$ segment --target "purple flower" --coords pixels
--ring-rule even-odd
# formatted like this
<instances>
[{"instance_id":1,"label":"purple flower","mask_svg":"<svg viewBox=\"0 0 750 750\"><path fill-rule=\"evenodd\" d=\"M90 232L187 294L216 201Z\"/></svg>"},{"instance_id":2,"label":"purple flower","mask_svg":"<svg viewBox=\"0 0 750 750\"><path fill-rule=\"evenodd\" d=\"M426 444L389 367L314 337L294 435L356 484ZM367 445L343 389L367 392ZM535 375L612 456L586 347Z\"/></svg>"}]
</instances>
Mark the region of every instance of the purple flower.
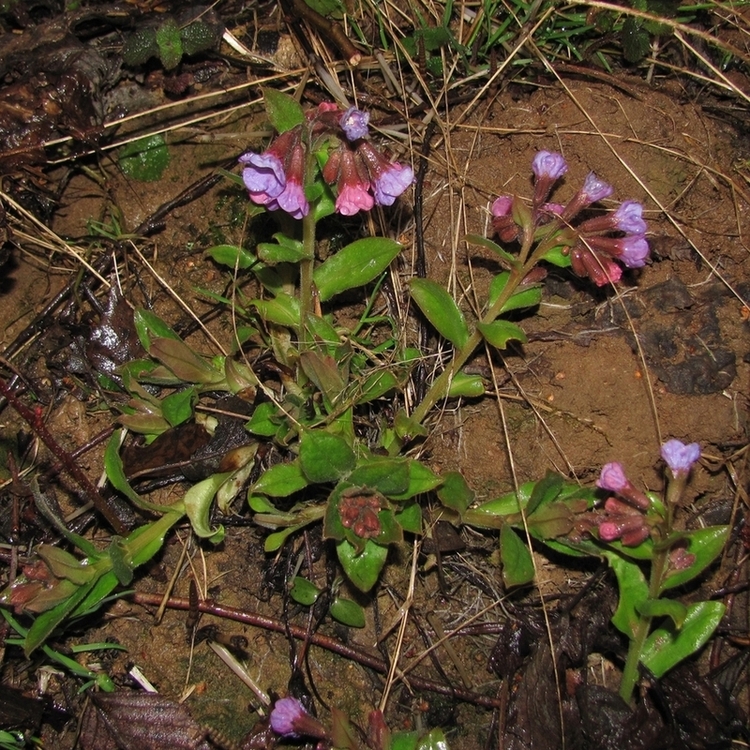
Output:
<instances>
[{"instance_id":1,"label":"purple flower","mask_svg":"<svg viewBox=\"0 0 750 750\"><path fill-rule=\"evenodd\" d=\"M618 258L627 266L631 268L638 268L644 266L649 254L649 246L647 241L643 235L630 235L622 238L621 243L622 251Z\"/></svg>"},{"instance_id":2,"label":"purple flower","mask_svg":"<svg viewBox=\"0 0 750 750\"><path fill-rule=\"evenodd\" d=\"M286 177L283 165L279 158L273 154L267 152L262 154L250 153L240 156L239 161L243 164L247 165L242 172L243 181L251 195L260 196L260 200L253 198L254 202L264 204L276 197L282 192L286 184ZM267 195L267 200L261 197Z\"/></svg>"},{"instance_id":3,"label":"purple flower","mask_svg":"<svg viewBox=\"0 0 750 750\"><path fill-rule=\"evenodd\" d=\"M616 258L630 268L638 268L644 266L649 254L649 246L645 237L641 235L628 235L620 238L593 236L584 238L590 249L597 253L606 255Z\"/></svg>"},{"instance_id":4,"label":"purple flower","mask_svg":"<svg viewBox=\"0 0 750 750\"><path fill-rule=\"evenodd\" d=\"M374 195L375 201L378 205L389 206L411 185L414 179L413 171L410 166L390 162L367 141L361 141L357 146L357 155L370 177L371 185Z\"/></svg>"},{"instance_id":5,"label":"purple flower","mask_svg":"<svg viewBox=\"0 0 750 750\"><path fill-rule=\"evenodd\" d=\"M701 452L699 443L693 443L686 445L677 439L672 439L663 444L661 448L661 456L667 464L674 478L681 476L687 476L693 465L700 457Z\"/></svg>"},{"instance_id":6,"label":"purple flower","mask_svg":"<svg viewBox=\"0 0 750 750\"><path fill-rule=\"evenodd\" d=\"M642 218L643 206L636 201L629 200L622 203L617 210L609 214L588 219L578 226L578 231L582 234L589 235L617 231L629 234L643 236L647 230L646 222Z\"/></svg>"},{"instance_id":7,"label":"purple flower","mask_svg":"<svg viewBox=\"0 0 750 750\"><path fill-rule=\"evenodd\" d=\"M327 736L327 732L317 719L309 714L298 700L294 698L288 697L277 700L270 715L270 724L273 731L277 734L288 737L295 738L302 736L309 736L324 740Z\"/></svg>"},{"instance_id":8,"label":"purple flower","mask_svg":"<svg viewBox=\"0 0 750 750\"><path fill-rule=\"evenodd\" d=\"M556 180L563 176L568 170L567 163L561 154L544 150L536 153L532 161L532 171L538 179L545 178Z\"/></svg>"},{"instance_id":9,"label":"purple flower","mask_svg":"<svg viewBox=\"0 0 750 750\"><path fill-rule=\"evenodd\" d=\"M622 202L618 209L614 212L613 216L615 228L620 231L630 234L637 235L644 235L647 229L646 223L642 217L643 207L641 203L633 200L627 200Z\"/></svg>"},{"instance_id":10,"label":"purple flower","mask_svg":"<svg viewBox=\"0 0 750 750\"><path fill-rule=\"evenodd\" d=\"M395 201L414 181L414 176L413 171L410 166L397 163L392 163L375 179L373 183L375 202L380 205L387 206L392 205Z\"/></svg>"},{"instance_id":11,"label":"purple flower","mask_svg":"<svg viewBox=\"0 0 750 750\"><path fill-rule=\"evenodd\" d=\"M603 465L599 478L596 483L597 487L616 493L625 488L630 483L625 474L623 466L618 462L611 462Z\"/></svg>"},{"instance_id":12,"label":"purple flower","mask_svg":"<svg viewBox=\"0 0 750 750\"><path fill-rule=\"evenodd\" d=\"M354 107L351 107L345 111L340 120L340 125L349 141L353 141L367 137L369 132L368 125L370 117L369 113L364 112Z\"/></svg>"},{"instance_id":13,"label":"purple flower","mask_svg":"<svg viewBox=\"0 0 750 750\"><path fill-rule=\"evenodd\" d=\"M491 214L495 217L503 217L511 215L513 200L511 196L499 196L493 203L491 207Z\"/></svg>"},{"instance_id":14,"label":"purple flower","mask_svg":"<svg viewBox=\"0 0 750 750\"><path fill-rule=\"evenodd\" d=\"M612 186L606 183L597 177L595 173L591 172L586 177L581 193L587 205L600 201L609 196L614 192Z\"/></svg>"}]
</instances>

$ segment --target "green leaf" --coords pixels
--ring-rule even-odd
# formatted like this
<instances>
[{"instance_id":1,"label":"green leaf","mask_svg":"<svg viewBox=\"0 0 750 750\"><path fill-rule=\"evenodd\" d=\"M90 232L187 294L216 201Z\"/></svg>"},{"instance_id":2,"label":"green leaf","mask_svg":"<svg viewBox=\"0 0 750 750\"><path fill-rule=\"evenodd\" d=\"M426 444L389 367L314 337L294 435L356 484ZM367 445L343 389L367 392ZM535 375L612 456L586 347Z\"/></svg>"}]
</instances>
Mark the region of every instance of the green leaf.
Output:
<instances>
[{"instance_id":1,"label":"green leaf","mask_svg":"<svg viewBox=\"0 0 750 750\"><path fill-rule=\"evenodd\" d=\"M632 63L638 62L648 55L650 50L650 39L649 35L642 27L642 20L632 17L627 17L624 23L620 35L623 48L623 54L627 62Z\"/></svg>"},{"instance_id":2,"label":"green leaf","mask_svg":"<svg viewBox=\"0 0 750 750\"><path fill-rule=\"evenodd\" d=\"M151 58L158 55L158 47L156 41L156 31L153 27L135 31L126 41L122 49L122 54L123 60L127 66L135 67L143 64Z\"/></svg>"},{"instance_id":3,"label":"green leaf","mask_svg":"<svg viewBox=\"0 0 750 750\"><path fill-rule=\"evenodd\" d=\"M448 745L443 732L441 728L437 728L432 730L424 737L420 740L417 746L417 750L449 750Z\"/></svg>"},{"instance_id":4,"label":"green leaf","mask_svg":"<svg viewBox=\"0 0 750 750\"><path fill-rule=\"evenodd\" d=\"M273 533L269 534L264 543L264 551L267 553L275 552L282 546L288 537L304 527L307 523L304 523L285 528Z\"/></svg>"},{"instance_id":5,"label":"green leaf","mask_svg":"<svg viewBox=\"0 0 750 750\"><path fill-rule=\"evenodd\" d=\"M174 20L170 18L163 22L156 30L156 42L159 52L159 57L164 67L168 71L177 67L183 55L183 50L182 41L179 28Z\"/></svg>"},{"instance_id":6,"label":"green leaf","mask_svg":"<svg viewBox=\"0 0 750 750\"><path fill-rule=\"evenodd\" d=\"M279 133L283 133L303 123L305 118L303 108L292 96L271 88L261 88L265 103L266 113L274 129Z\"/></svg>"},{"instance_id":7,"label":"green leaf","mask_svg":"<svg viewBox=\"0 0 750 750\"><path fill-rule=\"evenodd\" d=\"M396 458L387 458L372 456L359 462L357 466L349 476L347 481L352 485L376 490L387 496L396 496L406 492L409 486L410 472L408 460Z\"/></svg>"},{"instance_id":8,"label":"green leaf","mask_svg":"<svg viewBox=\"0 0 750 750\"><path fill-rule=\"evenodd\" d=\"M107 550L112 564L112 570L117 578L118 582L123 586L127 586L133 581L133 563L130 558L129 551L123 543L123 538L115 536L112 540Z\"/></svg>"},{"instance_id":9,"label":"green leaf","mask_svg":"<svg viewBox=\"0 0 750 750\"><path fill-rule=\"evenodd\" d=\"M476 398L482 396L486 392L484 379L479 375L460 372L455 374L451 380L446 397L449 398Z\"/></svg>"},{"instance_id":10,"label":"green leaf","mask_svg":"<svg viewBox=\"0 0 750 750\"><path fill-rule=\"evenodd\" d=\"M387 370L381 370L368 376L362 384L356 399L356 404L363 404L383 396L393 390L399 387L399 381L391 371Z\"/></svg>"},{"instance_id":11,"label":"green leaf","mask_svg":"<svg viewBox=\"0 0 750 750\"><path fill-rule=\"evenodd\" d=\"M273 504L264 496L254 495L248 492L248 497L247 499L249 507L256 513L267 514L276 514L277 510Z\"/></svg>"},{"instance_id":12,"label":"green leaf","mask_svg":"<svg viewBox=\"0 0 750 750\"><path fill-rule=\"evenodd\" d=\"M134 324L137 334L142 345L149 352L151 340L155 337L169 338L179 340L179 336L160 318L150 311L142 308L137 308L134 313Z\"/></svg>"},{"instance_id":13,"label":"green leaf","mask_svg":"<svg viewBox=\"0 0 750 750\"><path fill-rule=\"evenodd\" d=\"M250 419L245 425L245 429L256 435L267 437L271 437L275 435L279 427L280 421L280 413L278 407L271 401L259 404L255 409Z\"/></svg>"},{"instance_id":14,"label":"green leaf","mask_svg":"<svg viewBox=\"0 0 750 750\"><path fill-rule=\"evenodd\" d=\"M417 460L409 459L409 483L405 492L396 494L389 494L390 499L401 501L429 492L442 484L442 477L434 473L429 467Z\"/></svg>"},{"instance_id":15,"label":"green leaf","mask_svg":"<svg viewBox=\"0 0 750 750\"><path fill-rule=\"evenodd\" d=\"M194 533L201 538L207 538L214 543L220 543L225 535L222 525L213 530L209 525L210 510L214 497L222 484L230 477L230 471L213 475L191 487L185 495L183 501L186 513L191 523Z\"/></svg>"},{"instance_id":16,"label":"green leaf","mask_svg":"<svg viewBox=\"0 0 750 750\"><path fill-rule=\"evenodd\" d=\"M286 262L298 264L301 260L311 259L312 256L306 251L302 242L287 238L284 234L277 233L274 237L276 243L261 243L257 245L258 253L258 257L265 263L272 265Z\"/></svg>"},{"instance_id":17,"label":"green leaf","mask_svg":"<svg viewBox=\"0 0 750 750\"><path fill-rule=\"evenodd\" d=\"M498 245L490 239L477 235L470 234L466 236L466 241L471 244L478 245L489 249L497 255L504 263L508 267L513 268L519 266L516 257L504 250Z\"/></svg>"},{"instance_id":18,"label":"green leaf","mask_svg":"<svg viewBox=\"0 0 750 750\"><path fill-rule=\"evenodd\" d=\"M547 251L542 258L543 260L552 264L558 267L565 268L570 267L571 263L569 251L570 248L566 245L561 244Z\"/></svg>"},{"instance_id":19,"label":"green leaf","mask_svg":"<svg viewBox=\"0 0 750 750\"><path fill-rule=\"evenodd\" d=\"M555 472L548 470L544 478L535 484L525 509L527 514L531 514L538 508L544 504L549 503L556 499L561 493L564 482L563 477Z\"/></svg>"},{"instance_id":20,"label":"green leaf","mask_svg":"<svg viewBox=\"0 0 750 750\"><path fill-rule=\"evenodd\" d=\"M293 585L290 591L290 597L296 602L304 606L310 606L315 603L320 595L321 591L308 580L297 575L293 580Z\"/></svg>"},{"instance_id":21,"label":"green leaf","mask_svg":"<svg viewBox=\"0 0 750 750\"><path fill-rule=\"evenodd\" d=\"M241 270L248 269L258 262L257 258L253 256L250 252L241 247L230 245L218 245L209 248L206 252L215 262L233 269L237 268Z\"/></svg>"},{"instance_id":22,"label":"green leaf","mask_svg":"<svg viewBox=\"0 0 750 750\"><path fill-rule=\"evenodd\" d=\"M706 601L693 604L689 606L681 629L677 630L674 626L658 628L646 639L640 660L658 679L685 658L699 650L711 637L724 615L726 608L723 603L715 601Z\"/></svg>"},{"instance_id":23,"label":"green leaf","mask_svg":"<svg viewBox=\"0 0 750 750\"><path fill-rule=\"evenodd\" d=\"M180 339L164 338L152 338L149 353L173 372L180 380L191 383L208 384L220 382L224 378L223 373L210 365Z\"/></svg>"},{"instance_id":24,"label":"green leaf","mask_svg":"<svg viewBox=\"0 0 750 750\"><path fill-rule=\"evenodd\" d=\"M169 395L162 400L162 413L172 427L176 426L188 420L193 414L193 409L198 397L195 388L187 388Z\"/></svg>"},{"instance_id":25,"label":"green leaf","mask_svg":"<svg viewBox=\"0 0 750 750\"><path fill-rule=\"evenodd\" d=\"M309 481L313 483L323 483L335 481L348 474L354 469L356 462L355 454L343 438L324 431L304 430L300 442L300 459L302 470Z\"/></svg>"},{"instance_id":26,"label":"green leaf","mask_svg":"<svg viewBox=\"0 0 750 750\"><path fill-rule=\"evenodd\" d=\"M503 314L512 310L536 306L541 302L542 294L542 289L538 286L530 286L517 289L506 302L499 313ZM492 307L499 298L508 283L510 276L509 272L503 272L492 279L488 294L488 306Z\"/></svg>"},{"instance_id":27,"label":"green leaf","mask_svg":"<svg viewBox=\"0 0 750 750\"><path fill-rule=\"evenodd\" d=\"M314 270L314 281L321 301L325 302L344 291L365 285L385 271L401 249L401 244L389 239L378 237L371 237L358 240L346 246L330 257Z\"/></svg>"},{"instance_id":28,"label":"green leaf","mask_svg":"<svg viewBox=\"0 0 750 750\"><path fill-rule=\"evenodd\" d=\"M637 610L640 615L647 618L666 617L670 617L678 630L683 626L687 612L687 607L679 602L674 600L663 598L665 599L647 599L638 606Z\"/></svg>"},{"instance_id":29,"label":"green leaf","mask_svg":"<svg viewBox=\"0 0 750 750\"><path fill-rule=\"evenodd\" d=\"M648 585L644 575L639 565L610 550L603 550L602 554L608 561L615 573L620 594L617 610L612 618L612 623L631 640L634 636L640 619L637 611L648 599Z\"/></svg>"},{"instance_id":30,"label":"green leaf","mask_svg":"<svg viewBox=\"0 0 750 750\"><path fill-rule=\"evenodd\" d=\"M453 299L444 288L432 280L416 278L410 281L411 295L421 311L438 332L442 336L459 349L469 340L470 334L464 316Z\"/></svg>"},{"instance_id":31,"label":"green leaf","mask_svg":"<svg viewBox=\"0 0 750 750\"><path fill-rule=\"evenodd\" d=\"M299 460L288 463L276 464L264 472L250 490L252 494L261 493L273 497L286 497L306 487L309 483L302 472Z\"/></svg>"},{"instance_id":32,"label":"green leaf","mask_svg":"<svg viewBox=\"0 0 750 750\"><path fill-rule=\"evenodd\" d=\"M122 147L118 152L118 163L124 174L132 179L143 182L152 182L161 179L170 161L170 154L164 138L161 134L157 134L133 141Z\"/></svg>"},{"instance_id":33,"label":"green leaf","mask_svg":"<svg viewBox=\"0 0 750 750\"><path fill-rule=\"evenodd\" d=\"M331 616L338 621L350 627L362 628L366 625L364 609L358 604L350 599L338 597L331 603L330 612Z\"/></svg>"},{"instance_id":34,"label":"green leaf","mask_svg":"<svg viewBox=\"0 0 750 750\"><path fill-rule=\"evenodd\" d=\"M729 532L729 526L713 526L688 532L683 535L688 541L687 552L696 556L694 561L687 569L674 571L668 574L661 586L660 593L688 582L698 575L720 555L726 543Z\"/></svg>"},{"instance_id":35,"label":"green leaf","mask_svg":"<svg viewBox=\"0 0 750 750\"><path fill-rule=\"evenodd\" d=\"M523 330L517 325L509 321L498 319L489 324L481 323L477 323L477 328L487 342L498 349L502 350L506 348L509 341L519 341L523 344L528 340Z\"/></svg>"},{"instance_id":36,"label":"green leaf","mask_svg":"<svg viewBox=\"0 0 750 750\"><path fill-rule=\"evenodd\" d=\"M408 732L396 732L392 734L391 743L387 750L416 750L419 734L415 731Z\"/></svg>"},{"instance_id":37,"label":"green leaf","mask_svg":"<svg viewBox=\"0 0 750 750\"><path fill-rule=\"evenodd\" d=\"M395 512L395 519L404 531L415 534L422 534L422 513L420 505L415 500L410 500L403 505L401 510Z\"/></svg>"},{"instance_id":38,"label":"green leaf","mask_svg":"<svg viewBox=\"0 0 750 750\"><path fill-rule=\"evenodd\" d=\"M42 543L37 546L35 551L38 557L45 561L55 577L67 579L77 585L83 585L89 582L95 573L93 568L67 552L55 546Z\"/></svg>"},{"instance_id":39,"label":"green leaf","mask_svg":"<svg viewBox=\"0 0 750 750\"><path fill-rule=\"evenodd\" d=\"M502 564L502 575L505 586L510 587L523 585L533 580L534 574L533 561L528 547L513 530L511 526L507 524L501 528L500 537L500 552Z\"/></svg>"},{"instance_id":40,"label":"green leaf","mask_svg":"<svg viewBox=\"0 0 750 750\"><path fill-rule=\"evenodd\" d=\"M349 580L361 591L366 593L375 585L384 566L388 555L388 549L368 540L365 544L362 553L357 556L355 547L345 540L341 540L336 546L338 558Z\"/></svg>"},{"instance_id":41,"label":"green leaf","mask_svg":"<svg viewBox=\"0 0 750 750\"><path fill-rule=\"evenodd\" d=\"M339 365L333 357L328 355L322 355L314 351L308 350L300 354L299 360L303 370L307 376L331 403L335 402L345 388L345 383L339 370Z\"/></svg>"},{"instance_id":42,"label":"green leaf","mask_svg":"<svg viewBox=\"0 0 750 750\"><path fill-rule=\"evenodd\" d=\"M509 492L499 497L486 502L476 508L475 512L502 517L517 514L527 506L537 483L533 482L528 482L520 485L518 495L514 492Z\"/></svg>"},{"instance_id":43,"label":"green leaf","mask_svg":"<svg viewBox=\"0 0 750 750\"><path fill-rule=\"evenodd\" d=\"M201 51L206 50L214 46L218 41L220 34L209 24L199 20L192 23L181 29L180 34L185 54L191 56Z\"/></svg>"},{"instance_id":44,"label":"green leaf","mask_svg":"<svg viewBox=\"0 0 750 750\"><path fill-rule=\"evenodd\" d=\"M464 514L469 505L475 500L475 495L460 472L452 471L443 475L443 484L438 491L438 497L443 505L457 512L462 519Z\"/></svg>"},{"instance_id":45,"label":"green leaf","mask_svg":"<svg viewBox=\"0 0 750 750\"><path fill-rule=\"evenodd\" d=\"M280 292L272 300L254 300L250 303L257 309L260 316L264 321L294 329L298 328L300 321L300 312L299 301L296 297Z\"/></svg>"},{"instance_id":46,"label":"green leaf","mask_svg":"<svg viewBox=\"0 0 750 750\"><path fill-rule=\"evenodd\" d=\"M422 425L414 420L402 409L398 411L394 420L394 427L397 435L407 441L416 437L426 437L428 433L427 429Z\"/></svg>"}]
</instances>

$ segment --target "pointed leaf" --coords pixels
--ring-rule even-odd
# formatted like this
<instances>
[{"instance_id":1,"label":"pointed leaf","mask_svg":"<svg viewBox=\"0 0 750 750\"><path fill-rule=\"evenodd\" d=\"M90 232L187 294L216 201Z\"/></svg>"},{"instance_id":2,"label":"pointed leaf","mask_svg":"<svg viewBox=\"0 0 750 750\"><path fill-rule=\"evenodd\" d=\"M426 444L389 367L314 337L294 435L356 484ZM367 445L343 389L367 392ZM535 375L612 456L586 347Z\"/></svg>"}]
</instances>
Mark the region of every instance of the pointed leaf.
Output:
<instances>
[{"instance_id":1,"label":"pointed leaf","mask_svg":"<svg viewBox=\"0 0 750 750\"><path fill-rule=\"evenodd\" d=\"M711 637L724 615L726 608L723 603L715 601L704 601L690 605L681 629L677 631L674 626L656 629L647 639L642 652L640 661L659 679L681 661L699 650Z\"/></svg>"},{"instance_id":2,"label":"pointed leaf","mask_svg":"<svg viewBox=\"0 0 750 750\"><path fill-rule=\"evenodd\" d=\"M424 464L419 461L413 459L409 461L409 483L405 492L396 494L389 494L390 500L405 500L413 497L417 495L429 492L442 484L443 479Z\"/></svg>"},{"instance_id":3,"label":"pointed leaf","mask_svg":"<svg viewBox=\"0 0 750 750\"><path fill-rule=\"evenodd\" d=\"M684 535L688 541L687 552L695 556L694 562L688 567L683 570L677 570L668 574L663 583L660 590L662 592L674 587L682 585L693 579L709 566L721 553L726 543L729 532L729 526L713 526L689 532Z\"/></svg>"},{"instance_id":4,"label":"pointed leaf","mask_svg":"<svg viewBox=\"0 0 750 750\"><path fill-rule=\"evenodd\" d=\"M388 549L376 544L368 539L361 554L357 555L355 547L345 540L341 540L336 547L339 560L349 580L361 591L366 593L375 585L384 566L388 555Z\"/></svg>"},{"instance_id":5,"label":"pointed leaf","mask_svg":"<svg viewBox=\"0 0 750 750\"><path fill-rule=\"evenodd\" d=\"M294 462L277 464L265 471L251 489L251 494L261 493L273 497L286 497L306 487L309 483L302 472L299 460L292 461ZM259 509L253 508L257 513Z\"/></svg>"},{"instance_id":6,"label":"pointed leaf","mask_svg":"<svg viewBox=\"0 0 750 750\"><path fill-rule=\"evenodd\" d=\"M257 258L248 251L241 247L230 245L218 245L209 248L206 252L215 262L233 269L245 270L251 267L258 262Z\"/></svg>"},{"instance_id":7,"label":"pointed leaf","mask_svg":"<svg viewBox=\"0 0 750 750\"><path fill-rule=\"evenodd\" d=\"M362 628L366 625L364 610L359 604L349 599L337 597L331 605L330 609L330 613L333 618L350 627Z\"/></svg>"},{"instance_id":8,"label":"pointed leaf","mask_svg":"<svg viewBox=\"0 0 750 750\"><path fill-rule=\"evenodd\" d=\"M409 484L410 473L408 460L403 459L372 456L359 463L356 468L350 475L347 480L351 485L369 488L376 490L387 496L399 495L407 491Z\"/></svg>"},{"instance_id":9,"label":"pointed leaf","mask_svg":"<svg viewBox=\"0 0 750 750\"><path fill-rule=\"evenodd\" d=\"M177 377L186 382L204 384L216 383L223 380L223 372L219 371L213 367L204 359L198 355L180 339L163 338L159 337L152 340L149 353L172 371Z\"/></svg>"},{"instance_id":10,"label":"pointed leaf","mask_svg":"<svg viewBox=\"0 0 750 750\"><path fill-rule=\"evenodd\" d=\"M503 261L506 266L512 268L517 266L518 264L516 257L501 248L498 244L487 238L477 235L467 235L466 240L468 243L481 246L491 250L493 252Z\"/></svg>"},{"instance_id":11,"label":"pointed leaf","mask_svg":"<svg viewBox=\"0 0 750 750\"><path fill-rule=\"evenodd\" d=\"M458 372L452 379L449 386L447 394L447 398L478 398L486 392L484 380L480 375Z\"/></svg>"},{"instance_id":12,"label":"pointed leaf","mask_svg":"<svg viewBox=\"0 0 750 750\"><path fill-rule=\"evenodd\" d=\"M637 609L648 600L648 585L640 567L635 563L610 550L603 550L602 554L608 561L615 573L620 594L617 610L612 618L612 623L629 638L633 639L640 619Z\"/></svg>"},{"instance_id":13,"label":"pointed leaf","mask_svg":"<svg viewBox=\"0 0 750 750\"><path fill-rule=\"evenodd\" d=\"M207 538L214 543L218 543L223 539L224 531L222 525L213 530L209 525L209 518L211 505L218 489L230 476L228 472L213 475L191 487L185 495L183 501L186 512L196 535L202 538Z\"/></svg>"},{"instance_id":14,"label":"pointed leaf","mask_svg":"<svg viewBox=\"0 0 750 750\"><path fill-rule=\"evenodd\" d=\"M355 241L330 257L314 271L314 280L321 301L325 302L341 292L367 284L385 271L401 249L401 244L389 239L378 237L370 237Z\"/></svg>"},{"instance_id":15,"label":"pointed leaf","mask_svg":"<svg viewBox=\"0 0 750 750\"><path fill-rule=\"evenodd\" d=\"M528 547L514 531L510 525L506 524L501 528L500 539L500 551L502 563L502 575L505 586L510 587L527 584L534 579L534 568L532 558Z\"/></svg>"},{"instance_id":16,"label":"pointed leaf","mask_svg":"<svg viewBox=\"0 0 750 750\"><path fill-rule=\"evenodd\" d=\"M415 534L422 534L422 513L420 505L415 500L410 500L401 507L403 508L395 513L396 520L404 531Z\"/></svg>"},{"instance_id":17,"label":"pointed leaf","mask_svg":"<svg viewBox=\"0 0 750 750\"><path fill-rule=\"evenodd\" d=\"M262 92L265 102L266 112L271 123L278 133L283 133L303 123L305 118L301 105L290 95L271 88L263 88Z\"/></svg>"},{"instance_id":18,"label":"pointed leaf","mask_svg":"<svg viewBox=\"0 0 750 750\"><path fill-rule=\"evenodd\" d=\"M687 612L687 607L679 602L674 600L663 598L665 599L648 599L638 605L637 610L642 617L652 618L659 617L670 617L674 623L674 627L679 630L683 626Z\"/></svg>"},{"instance_id":19,"label":"pointed leaf","mask_svg":"<svg viewBox=\"0 0 750 750\"><path fill-rule=\"evenodd\" d=\"M259 316L265 321L290 328L296 329L299 325L300 319L300 313L299 300L292 296L282 292L278 294L271 300L253 300L251 303L258 311Z\"/></svg>"},{"instance_id":20,"label":"pointed leaf","mask_svg":"<svg viewBox=\"0 0 750 750\"><path fill-rule=\"evenodd\" d=\"M306 430L303 434L300 441L300 459L302 470L309 481L313 483L323 483L335 481L348 474L354 469L356 462L355 454L344 439L336 435L323 431Z\"/></svg>"},{"instance_id":21,"label":"pointed leaf","mask_svg":"<svg viewBox=\"0 0 750 750\"><path fill-rule=\"evenodd\" d=\"M457 512L461 519L469 505L475 500L475 495L460 472L452 471L446 473L443 478L444 482L437 492L438 496L443 505Z\"/></svg>"},{"instance_id":22,"label":"pointed leaf","mask_svg":"<svg viewBox=\"0 0 750 750\"><path fill-rule=\"evenodd\" d=\"M517 325L509 321L498 319L489 324L481 323L477 323L477 328L480 332L485 340L493 346L501 350L506 349L509 341L519 341L523 344L528 340L523 330Z\"/></svg>"},{"instance_id":23,"label":"pointed leaf","mask_svg":"<svg viewBox=\"0 0 750 750\"><path fill-rule=\"evenodd\" d=\"M193 413L193 409L198 400L198 396L195 388L190 387L173 393L165 397L162 402L162 413L164 417L173 427L183 423L192 417Z\"/></svg>"},{"instance_id":24,"label":"pointed leaf","mask_svg":"<svg viewBox=\"0 0 750 750\"><path fill-rule=\"evenodd\" d=\"M146 351L149 351L152 338L157 337L174 339L179 340L179 336L162 320L152 312L139 307L134 313L134 324L139 340Z\"/></svg>"},{"instance_id":25,"label":"pointed leaf","mask_svg":"<svg viewBox=\"0 0 750 750\"><path fill-rule=\"evenodd\" d=\"M345 387L344 381L339 371L339 366L334 358L327 355L323 356L311 350L301 352L299 359L303 370L308 377L330 402L335 402Z\"/></svg>"},{"instance_id":26,"label":"pointed leaf","mask_svg":"<svg viewBox=\"0 0 750 750\"><path fill-rule=\"evenodd\" d=\"M427 319L442 336L458 348L462 346L468 341L470 334L464 316L449 293L441 286L435 282L428 279L415 278L410 281L411 296Z\"/></svg>"}]
</instances>

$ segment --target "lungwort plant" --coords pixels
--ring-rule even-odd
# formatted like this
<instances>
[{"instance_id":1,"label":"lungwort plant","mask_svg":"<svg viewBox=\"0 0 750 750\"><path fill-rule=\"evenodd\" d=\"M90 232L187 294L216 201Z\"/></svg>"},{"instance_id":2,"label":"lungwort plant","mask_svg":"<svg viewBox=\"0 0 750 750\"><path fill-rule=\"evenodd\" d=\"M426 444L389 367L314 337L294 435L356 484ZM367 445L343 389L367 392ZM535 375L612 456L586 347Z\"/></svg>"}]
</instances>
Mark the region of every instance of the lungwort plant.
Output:
<instances>
[{"instance_id":1,"label":"lungwort plant","mask_svg":"<svg viewBox=\"0 0 750 750\"><path fill-rule=\"evenodd\" d=\"M409 292L416 307L453 351L421 401L408 411L401 395L422 352L402 344L397 325L387 314L376 314L379 291L402 246L385 236L360 238L320 259L320 222L335 213L346 216L393 205L413 181L413 169L390 158L369 139L368 114L324 103L306 112L291 96L266 91L268 118L278 134L265 151L240 157L251 218L266 211L284 229L252 248L222 244L207 251L216 262L231 269L236 281L231 297L211 296L215 302L232 307L236 350L229 356L207 357L199 354L150 311L136 311L135 325L146 356L119 369L128 402L120 405L120 424L151 439L195 418L196 405L232 393L247 405L247 439L220 468L196 483L179 502L165 508L149 503L132 489L122 465L119 430L107 448L106 469L112 486L141 509L161 517L100 550L84 539L65 534L85 558L42 545L37 560L3 593L4 604L38 615L24 641L29 653L66 620L92 611L120 585L129 585L135 568L157 552L169 528L187 515L196 534L217 543L225 530L210 523L214 504L225 514L244 488L255 522L268 530L264 549L273 553L299 530L320 522L349 581L364 593L374 588L386 563L390 546L422 530L424 509L417 500L428 493L436 494L443 520L499 531L503 581L510 587L529 583L533 579L532 540L567 555L604 557L613 568L620 588L620 602L612 622L630 641L621 694L630 701L639 663L659 677L706 642L723 614L722 606L709 601L685 605L664 595L698 576L719 555L727 535L725 527L680 532L673 519L697 449L664 445L670 480L665 499L636 491L617 464L605 467L598 488L583 488L554 473L480 505L460 472L438 474L406 451L426 435L434 407L449 398L482 396L486 383L463 369L480 347L506 348L526 341L518 311L532 312L540 301L546 263L566 268L599 286L617 284L625 269L638 269L647 262L649 250L641 204L628 200L606 214L591 209L614 190L592 172L565 204L549 202L553 190L568 168L562 155L542 150L532 158L533 192L530 200L500 195L491 206L493 227L501 244L475 235L467 240L490 250L500 266L476 319L470 319L441 285L427 279L412 279ZM337 598L330 612L351 625L362 623L353 602ZM352 324L336 314L340 296L346 294L349 306L355 289L360 312ZM292 596L311 605L320 591L297 578ZM259 459L272 446L280 460L256 472Z\"/></svg>"}]
</instances>

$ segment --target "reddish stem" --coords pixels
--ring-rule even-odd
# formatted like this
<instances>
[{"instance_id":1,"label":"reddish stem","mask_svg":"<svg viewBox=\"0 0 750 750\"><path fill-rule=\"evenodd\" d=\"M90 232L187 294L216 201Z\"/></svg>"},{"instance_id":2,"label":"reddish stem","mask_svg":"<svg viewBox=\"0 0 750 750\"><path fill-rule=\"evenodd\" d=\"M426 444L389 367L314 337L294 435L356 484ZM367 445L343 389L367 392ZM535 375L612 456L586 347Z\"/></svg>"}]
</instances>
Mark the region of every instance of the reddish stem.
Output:
<instances>
[{"instance_id":1,"label":"reddish stem","mask_svg":"<svg viewBox=\"0 0 750 750\"><path fill-rule=\"evenodd\" d=\"M201 612L281 633L288 633L300 640L307 640L313 644L352 660L382 674L388 673L389 665L379 657L360 648L345 645L328 636L317 633L311 635L306 628L285 623L275 618L218 604L210 600L203 600L198 605ZM500 707L500 700L475 693L471 691L442 684L416 676L409 676L408 681L409 685L415 688L450 696L463 701L488 708L494 709ZM135 591L130 597L135 603L150 606L160 606L164 600L162 595ZM191 606L189 599L172 597L167 600L166 607L171 609L190 610Z\"/></svg>"}]
</instances>

